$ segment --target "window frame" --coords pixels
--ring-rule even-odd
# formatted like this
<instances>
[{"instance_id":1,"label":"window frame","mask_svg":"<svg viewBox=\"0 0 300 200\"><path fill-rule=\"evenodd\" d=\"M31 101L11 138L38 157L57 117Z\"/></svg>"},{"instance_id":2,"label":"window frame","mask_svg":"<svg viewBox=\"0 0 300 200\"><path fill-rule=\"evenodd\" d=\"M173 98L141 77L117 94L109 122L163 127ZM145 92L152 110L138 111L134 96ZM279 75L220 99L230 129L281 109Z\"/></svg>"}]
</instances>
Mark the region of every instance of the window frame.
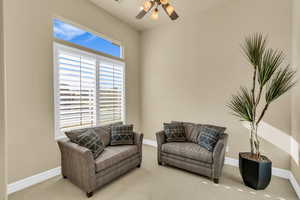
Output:
<instances>
[{"instance_id":1,"label":"window frame","mask_svg":"<svg viewBox=\"0 0 300 200\"><path fill-rule=\"evenodd\" d=\"M101 60L106 62L115 63L123 67L123 77L122 102L121 107L122 105L122 113L121 118L122 116L121 122L126 123L126 86L126 63L118 59L108 58L108 57L87 51L86 51L54 41L53 44L53 84L54 90L53 88L54 94L53 96L54 100L54 132L55 140L60 140L58 139L67 138L63 131L60 130L60 117L59 106L60 108L59 81L58 56L59 50L65 50L65 51L77 54L81 54L85 56L95 58L96 60L96 71L95 69L96 77L96 114L96 126L101 126L99 119L100 111L98 111L99 101L98 96L99 98L98 89L100 85L97 74L99 73L99 65Z\"/></svg>"}]
</instances>

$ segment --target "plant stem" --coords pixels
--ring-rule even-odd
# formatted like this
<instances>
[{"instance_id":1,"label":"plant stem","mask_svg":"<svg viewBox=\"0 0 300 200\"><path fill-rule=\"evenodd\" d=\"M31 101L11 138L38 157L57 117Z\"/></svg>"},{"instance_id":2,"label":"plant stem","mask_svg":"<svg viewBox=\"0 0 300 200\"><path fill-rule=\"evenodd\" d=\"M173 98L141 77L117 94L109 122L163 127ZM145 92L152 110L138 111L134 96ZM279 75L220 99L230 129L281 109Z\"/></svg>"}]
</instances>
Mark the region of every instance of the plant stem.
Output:
<instances>
[{"instance_id":1,"label":"plant stem","mask_svg":"<svg viewBox=\"0 0 300 200\"><path fill-rule=\"evenodd\" d=\"M260 159L260 142L257 134L257 130L258 126L256 126L255 133L255 145L257 158Z\"/></svg>"},{"instance_id":2,"label":"plant stem","mask_svg":"<svg viewBox=\"0 0 300 200\"><path fill-rule=\"evenodd\" d=\"M256 126L258 126L263 117L264 117L265 113L269 106L269 103L267 103L264 108L257 122L256 121Z\"/></svg>"},{"instance_id":3,"label":"plant stem","mask_svg":"<svg viewBox=\"0 0 300 200\"><path fill-rule=\"evenodd\" d=\"M260 86L258 95L256 99L255 105L255 109L256 109L258 104L259 104L262 94L263 86Z\"/></svg>"},{"instance_id":4,"label":"plant stem","mask_svg":"<svg viewBox=\"0 0 300 200\"><path fill-rule=\"evenodd\" d=\"M250 137L249 141L250 140L251 155L254 155L254 137L253 128L253 124L251 124L251 130L250 135L251 133Z\"/></svg>"},{"instance_id":5,"label":"plant stem","mask_svg":"<svg viewBox=\"0 0 300 200\"><path fill-rule=\"evenodd\" d=\"M256 155L257 159L260 159L260 142L257 134L257 130L258 128L259 122L261 119L260 117L256 124L254 119L254 135L255 137L254 144L256 151ZM263 87L260 85L259 91L258 95L256 99L256 102L254 102L255 116L256 114L256 110L261 98L262 94Z\"/></svg>"},{"instance_id":6,"label":"plant stem","mask_svg":"<svg viewBox=\"0 0 300 200\"><path fill-rule=\"evenodd\" d=\"M253 81L252 96L253 105L252 112L252 122L255 123L256 113L256 108L255 104L256 106L255 97L256 83L257 67L258 66L254 66Z\"/></svg>"},{"instance_id":7,"label":"plant stem","mask_svg":"<svg viewBox=\"0 0 300 200\"><path fill-rule=\"evenodd\" d=\"M251 134L250 142L251 144L251 153L253 156L254 152L254 135L255 133L253 131L255 127L256 111L255 93L256 87L256 80L257 70L257 66L254 66L253 80L252 97L253 108L252 109L252 117Z\"/></svg>"}]
</instances>

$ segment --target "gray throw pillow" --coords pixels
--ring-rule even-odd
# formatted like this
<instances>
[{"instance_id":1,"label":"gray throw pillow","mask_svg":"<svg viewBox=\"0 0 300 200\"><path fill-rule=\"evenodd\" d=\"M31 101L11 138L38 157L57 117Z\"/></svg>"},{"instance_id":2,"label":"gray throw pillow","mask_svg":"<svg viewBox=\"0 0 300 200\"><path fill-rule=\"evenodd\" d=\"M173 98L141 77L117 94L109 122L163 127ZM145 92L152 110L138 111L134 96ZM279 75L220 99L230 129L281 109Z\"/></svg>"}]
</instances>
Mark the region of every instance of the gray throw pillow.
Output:
<instances>
[{"instance_id":1,"label":"gray throw pillow","mask_svg":"<svg viewBox=\"0 0 300 200\"><path fill-rule=\"evenodd\" d=\"M110 143L111 146L122 145L130 145L134 144L134 138L133 125L121 125L117 126L112 126L111 138Z\"/></svg>"},{"instance_id":2,"label":"gray throw pillow","mask_svg":"<svg viewBox=\"0 0 300 200\"><path fill-rule=\"evenodd\" d=\"M87 131L91 129L92 128L82 128L84 129L79 129L68 131L65 132L65 134L70 140L70 141L75 143L76 140L78 136Z\"/></svg>"},{"instance_id":3,"label":"gray throw pillow","mask_svg":"<svg viewBox=\"0 0 300 200\"><path fill-rule=\"evenodd\" d=\"M164 123L164 130L167 142L184 142L186 141L185 128L182 124L178 123Z\"/></svg>"},{"instance_id":4,"label":"gray throw pillow","mask_svg":"<svg viewBox=\"0 0 300 200\"><path fill-rule=\"evenodd\" d=\"M88 148L92 153L95 160L102 152L103 152L105 147L101 141L100 137L97 135L93 129L90 129L85 132L78 135L74 142L75 143L81 146Z\"/></svg>"},{"instance_id":5,"label":"gray throw pillow","mask_svg":"<svg viewBox=\"0 0 300 200\"><path fill-rule=\"evenodd\" d=\"M213 152L214 148L218 141L221 133L212 128L202 127L201 129L201 133L198 138L198 144L202 147L206 149L211 152Z\"/></svg>"}]
</instances>

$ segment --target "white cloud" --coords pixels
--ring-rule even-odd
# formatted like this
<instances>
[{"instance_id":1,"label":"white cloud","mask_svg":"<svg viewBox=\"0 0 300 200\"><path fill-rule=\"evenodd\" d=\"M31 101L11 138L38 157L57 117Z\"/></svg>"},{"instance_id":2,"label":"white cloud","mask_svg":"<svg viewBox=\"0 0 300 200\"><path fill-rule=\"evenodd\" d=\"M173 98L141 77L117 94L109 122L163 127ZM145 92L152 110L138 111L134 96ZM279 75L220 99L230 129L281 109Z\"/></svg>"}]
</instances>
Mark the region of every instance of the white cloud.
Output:
<instances>
[{"instance_id":1,"label":"white cloud","mask_svg":"<svg viewBox=\"0 0 300 200\"><path fill-rule=\"evenodd\" d=\"M66 24L62 22L59 22L54 24L54 30L53 28L54 33L56 36L65 40L71 40L77 37L86 33L86 31L84 31L78 28L68 24Z\"/></svg>"}]
</instances>

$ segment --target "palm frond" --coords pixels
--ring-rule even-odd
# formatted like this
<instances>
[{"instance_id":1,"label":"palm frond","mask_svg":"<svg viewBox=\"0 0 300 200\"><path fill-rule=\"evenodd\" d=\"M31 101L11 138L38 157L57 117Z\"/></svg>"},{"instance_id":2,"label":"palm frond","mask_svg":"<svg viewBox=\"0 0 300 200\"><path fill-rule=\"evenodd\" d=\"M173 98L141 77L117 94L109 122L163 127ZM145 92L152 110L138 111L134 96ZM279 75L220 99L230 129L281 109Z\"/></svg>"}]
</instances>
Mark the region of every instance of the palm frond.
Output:
<instances>
[{"instance_id":1,"label":"palm frond","mask_svg":"<svg viewBox=\"0 0 300 200\"><path fill-rule=\"evenodd\" d=\"M296 83L294 80L296 72L296 71L293 70L288 66L283 69L281 69L277 72L275 73L273 78L272 79L268 84L265 98L267 103L270 104L270 103L278 98L292 88Z\"/></svg>"},{"instance_id":2,"label":"palm frond","mask_svg":"<svg viewBox=\"0 0 300 200\"><path fill-rule=\"evenodd\" d=\"M253 34L253 35L246 37L244 44L243 43L242 48L245 54L249 60L251 64L255 67L259 66L262 61L262 57L264 53L266 48L267 38L262 35L264 34L258 33Z\"/></svg>"},{"instance_id":3,"label":"palm frond","mask_svg":"<svg viewBox=\"0 0 300 200\"><path fill-rule=\"evenodd\" d=\"M227 105L233 112L233 115L239 118L243 121L247 121L252 122L253 116L252 118L253 106L254 106L253 103L251 92L250 92L245 88L241 88L241 90L237 95L233 95L232 98L231 102Z\"/></svg>"},{"instance_id":4,"label":"palm frond","mask_svg":"<svg viewBox=\"0 0 300 200\"><path fill-rule=\"evenodd\" d=\"M262 88L268 81L269 81L274 73L279 67L282 63L285 57L282 51L275 50L271 49L267 49L269 50L266 50L262 58L262 61L260 65L258 65L258 81Z\"/></svg>"}]
</instances>

